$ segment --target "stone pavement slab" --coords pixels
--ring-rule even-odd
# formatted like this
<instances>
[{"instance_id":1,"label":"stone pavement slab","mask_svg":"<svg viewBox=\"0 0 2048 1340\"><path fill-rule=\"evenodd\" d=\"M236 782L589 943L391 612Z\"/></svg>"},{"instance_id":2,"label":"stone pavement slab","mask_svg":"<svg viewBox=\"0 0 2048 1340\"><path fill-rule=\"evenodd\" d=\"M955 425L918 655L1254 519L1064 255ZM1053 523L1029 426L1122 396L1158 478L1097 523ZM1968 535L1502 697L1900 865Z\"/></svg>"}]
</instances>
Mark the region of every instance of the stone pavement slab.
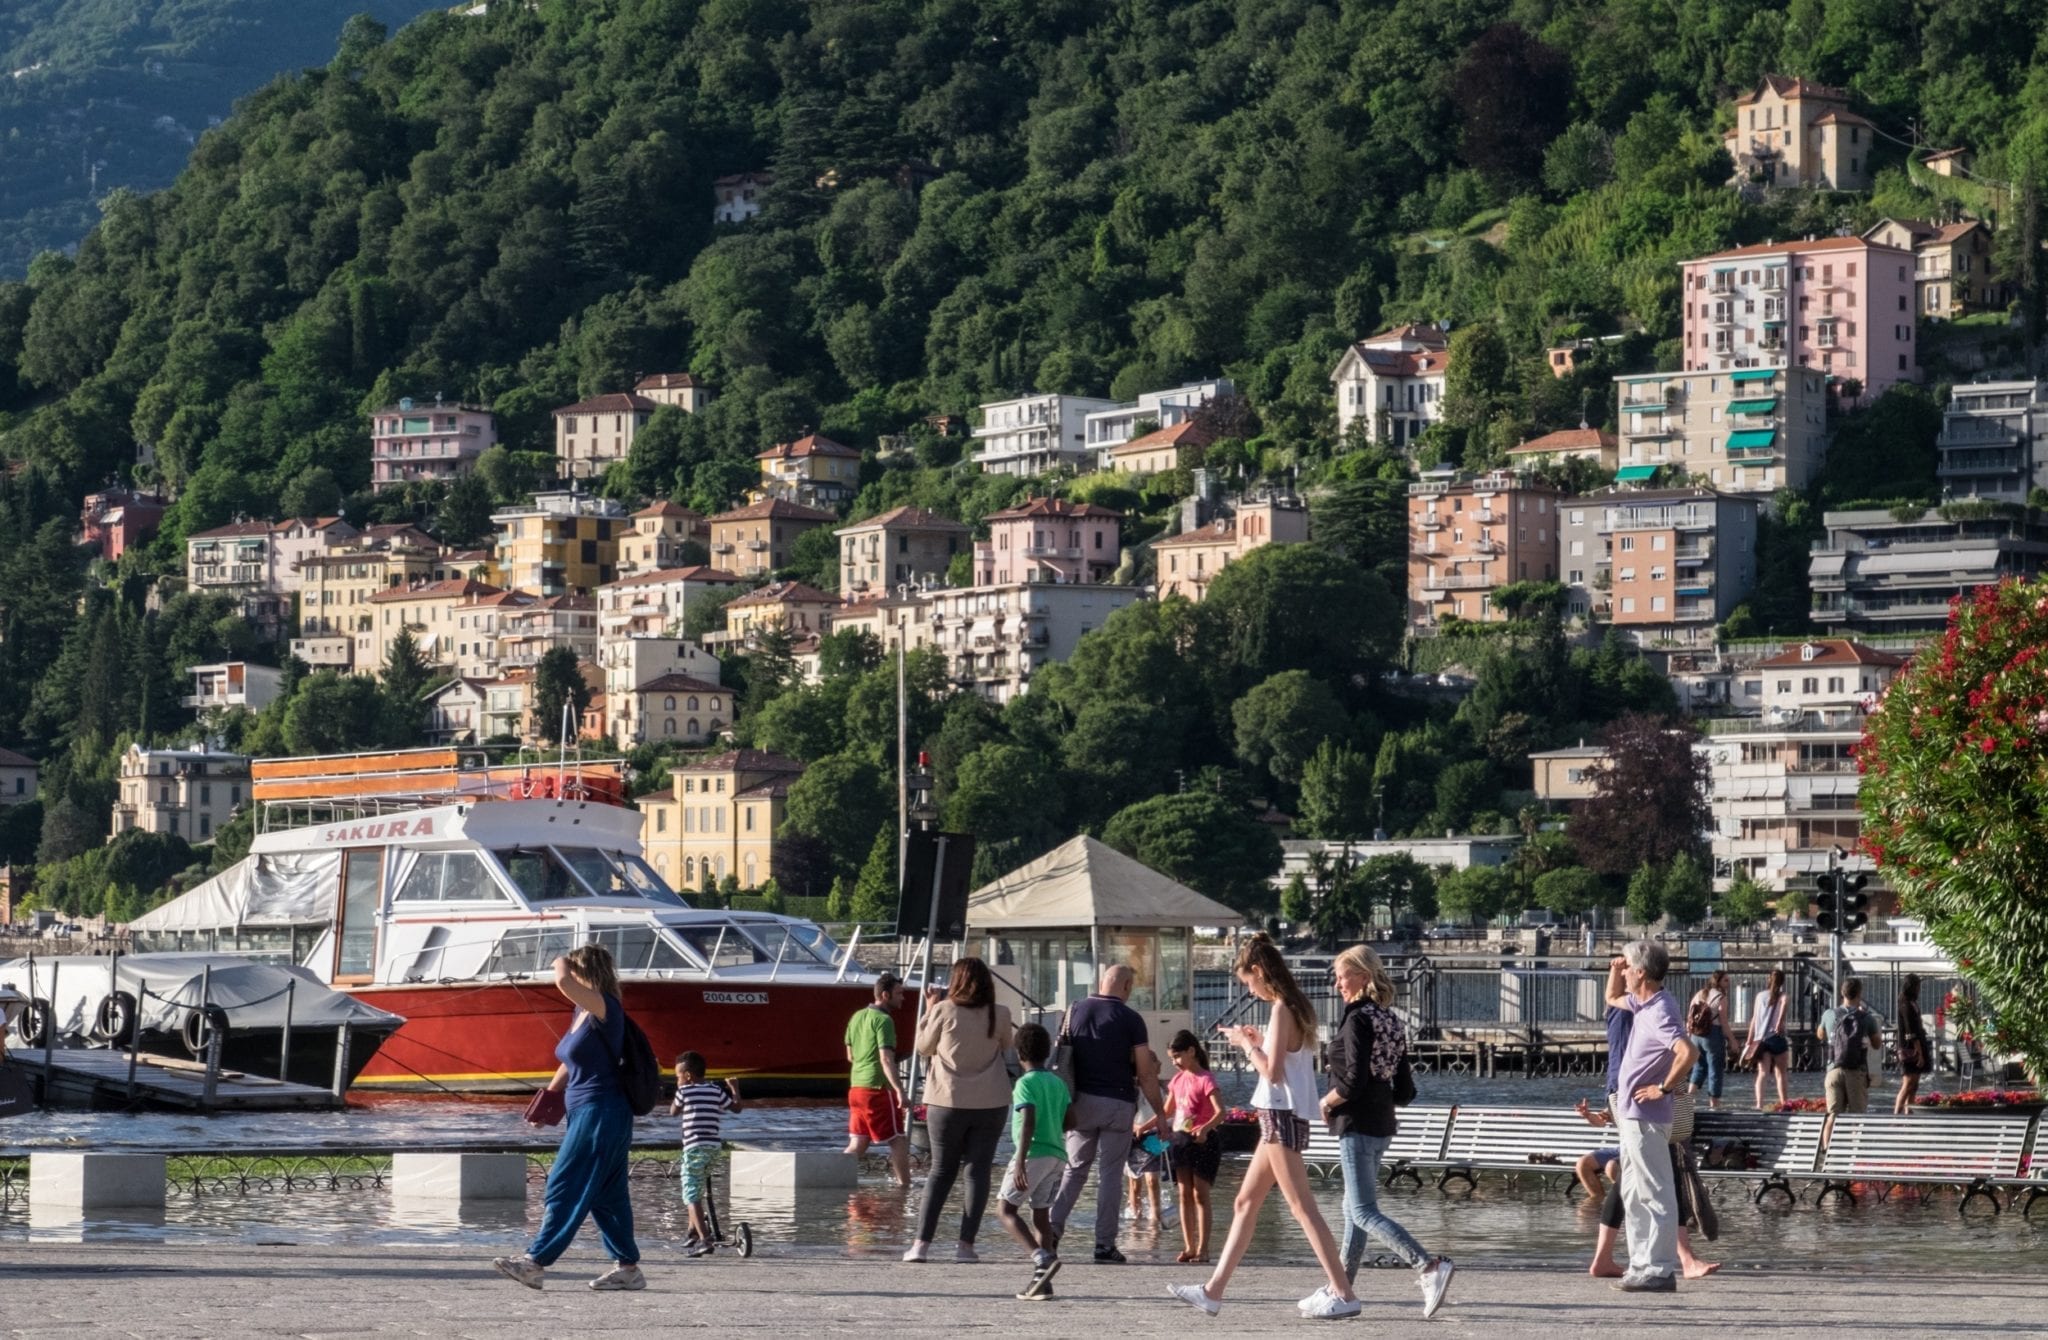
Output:
<instances>
[{"instance_id":1,"label":"stone pavement slab","mask_svg":"<svg viewBox=\"0 0 2048 1340\"><path fill-rule=\"evenodd\" d=\"M689 1260L665 1250L646 1257L646 1292L593 1295L582 1286L603 1268L593 1241L559 1263L543 1293L519 1287L491 1270L488 1249L255 1247L26 1243L0 1245L0 1337L39 1340L126 1336L154 1340L296 1337L330 1340L416 1336L440 1340L607 1337L671 1330L768 1337L850 1334L890 1338L1013 1333L1058 1336L1131 1337L1302 1333L1322 1325L1298 1319L1293 1304L1321 1281L1307 1259L1254 1260L1240 1272L1220 1317L1211 1320L1165 1297L1166 1284L1200 1279L1199 1267L1068 1264L1057 1277L1053 1302L1015 1302L1028 1273L1022 1256L991 1240L982 1264L906 1266L889 1257L801 1250ZM1461 1264L1447 1303L1433 1322L1421 1319L1418 1292L1405 1270L1367 1270L1358 1283L1372 1335L1482 1336L1489 1340L1627 1330L1639 1336L1730 1335L1747 1339L1838 1331L1853 1335L2048 1336L2048 1276L1729 1269L1674 1296L1626 1296L1576 1271L1473 1259Z\"/></svg>"}]
</instances>

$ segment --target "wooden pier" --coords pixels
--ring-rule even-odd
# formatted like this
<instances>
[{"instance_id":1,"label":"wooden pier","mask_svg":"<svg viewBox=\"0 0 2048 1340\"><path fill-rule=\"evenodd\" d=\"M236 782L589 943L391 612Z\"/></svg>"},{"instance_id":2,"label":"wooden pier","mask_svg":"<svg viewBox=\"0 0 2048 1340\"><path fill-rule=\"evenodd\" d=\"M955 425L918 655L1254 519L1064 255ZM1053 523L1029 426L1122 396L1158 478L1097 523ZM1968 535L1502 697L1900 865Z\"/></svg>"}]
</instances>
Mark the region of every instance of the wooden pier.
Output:
<instances>
[{"instance_id":1,"label":"wooden pier","mask_svg":"<svg viewBox=\"0 0 2048 1340\"><path fill-rule=\"evenodd\" d=\"M0 1065L29 1081L47 1107L114 1109L139 1106L200 1112L298 1110L337 1110L346 1104L331 1090L223 1068L209 1079L206 1064L141 1053L85 1048L55 1048L46 1054L40 1050L11 1050Z\"/></svg>"}]
</instances>

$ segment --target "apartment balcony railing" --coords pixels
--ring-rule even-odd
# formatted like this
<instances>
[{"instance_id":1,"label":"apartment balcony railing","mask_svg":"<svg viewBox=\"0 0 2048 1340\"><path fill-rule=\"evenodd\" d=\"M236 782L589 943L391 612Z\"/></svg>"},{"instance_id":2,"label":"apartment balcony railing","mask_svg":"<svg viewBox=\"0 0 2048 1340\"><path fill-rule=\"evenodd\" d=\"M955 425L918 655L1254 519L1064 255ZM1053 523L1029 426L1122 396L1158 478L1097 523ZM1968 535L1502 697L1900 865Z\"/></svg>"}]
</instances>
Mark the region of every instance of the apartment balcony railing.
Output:
<instances>
[{"instance_id":1,"label":"apartment balcony railing","mask_svg":"<svg viewBox=\"0 0 2048 1340\"><path fill-rule=\"evenodd\" d=\"M1496 579L1483 575L1458 574L1424 578L1420 584L1422 590L1463 590L1486 589L1500 584Z\"/></svg>"},{"instance_id":2,"label":"apartment balcony railing","mask_svg":"<svg viewBox=\"0 0 2048 1340\"><path fill-rule=\"evenodd\" d=\"M1488 539L1482 539L1473 543L1471 547L1474 553L1489 555L1499 555L1504 553L1504 545L1499 541Z\"/></svg>"},{"instance_id":3,"label":"apartment balcony railing","mask_svg":"<svg viewBox=\"0 0 2048 1340\"><path fill-rule=\"evenodd\" d=\"M1691 546L1681 546L1673 553L1674 561L1681 563L1708 561L1712 556L1712 550L1710 545L1693 545Z\"/></svg>"},{"instance_id":4,"label":"apartment balcony railing","mask_svg":"<svg viewBox=\"0 0 2048 1340\"><path fill-rule=\"evenodd\" d=\"M1027 557L1077 559L1084 556L1083 548L1068 546L1026 544L1021 551Z\"/></svg>"}]
</instances>

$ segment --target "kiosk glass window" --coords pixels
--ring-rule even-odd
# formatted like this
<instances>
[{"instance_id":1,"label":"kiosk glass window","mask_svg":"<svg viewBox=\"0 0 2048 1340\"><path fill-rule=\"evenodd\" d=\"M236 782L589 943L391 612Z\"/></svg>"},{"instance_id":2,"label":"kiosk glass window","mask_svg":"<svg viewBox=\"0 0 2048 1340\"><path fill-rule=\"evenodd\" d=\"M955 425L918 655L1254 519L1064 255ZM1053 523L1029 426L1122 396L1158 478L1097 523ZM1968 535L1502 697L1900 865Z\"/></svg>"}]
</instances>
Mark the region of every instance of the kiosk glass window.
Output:
<instances>
[{"instance_id":1,"label":"kiosk glass window","mask_svg":"<svg viewBox=\"0 0 2048 1340\"><path fill-rule=\"evenodd\" d=\"M1159 1009L1160 964L1158 935L1151 931L1104 931L1101 938L1106 963L1124 963L1133 970L1134 984L1127 1003L1135 1010L1145 1012Z\"/></svg>"},{"instance_id":2,"label":"kiosk glass window","mask_svg":"<svg viewBox=\"0 0 2048 1340\"><path fill-rule=\"evenodd\" d=\"M1190 1009L1190 972L1191 932L1185 928L1169 928L1158 931L1159 951L1159 1009L1163 1011L1186 1011Z\"/></svg>"}]
</instances>

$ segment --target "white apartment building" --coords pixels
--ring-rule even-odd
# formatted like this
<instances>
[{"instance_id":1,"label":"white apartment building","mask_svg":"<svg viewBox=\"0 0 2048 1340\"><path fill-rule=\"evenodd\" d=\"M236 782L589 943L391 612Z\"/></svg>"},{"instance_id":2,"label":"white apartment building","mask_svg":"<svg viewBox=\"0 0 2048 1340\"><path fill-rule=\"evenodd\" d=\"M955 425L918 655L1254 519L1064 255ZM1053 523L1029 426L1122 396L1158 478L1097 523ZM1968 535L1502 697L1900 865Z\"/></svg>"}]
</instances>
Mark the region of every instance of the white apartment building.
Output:
<instances>
[{"instance_id":1,"label":"white apartment building","mask_svg":"<svg viewBox=\"0 0 2048 1340\"><path fill-rule=\"evenodd\" d=\"M214 751L202 744L180 749L147 749L132 743L120 761L117 798L109 839L131 830L178 835L196 844L211 841L217 829L244 803L250 783L250 769L247 757Z\"/></svg>"},{"instance_id":2,"label":"white apartment building","mask_svg":"<svg viewBox=\"0 0 2048 1340\"><path fill-rule=\"evenodd\" d=\"M1096 455L1097 469L1108 469L1107 451L1138 436L1135 430L1138 424L1149 421L1155 429L1169 428L1190 420L1205 405L1214 400L1235 394L1235 384L1226 377L1185 384L1171 389L1141 393L1135 404L1090 413L1083 419L1087 447Z\"/></svg>"},{"instance_id":3,"label":"white apartment building","mask_svg":"<svg viewBox=\"0 0 2048 1340\"><path fill-rule=\"evenodd\" d=\"M1955 384L1937 443L1939 458L1937 470L1946 498L1978 498L2022 504L2033 488L2048 487L2048 452L2037 447L2041 433L2048 430L2048 381L2022 380Z\"/></svg>"},{"instance_id":4,"label":"white apartment building","mask_svg":"<svg viewBox=\"0 0 2048 1340\"><path fill-rule=\"evenodd\" d=\"M1090 414L1132 408L1122 402L1061 394L1041 394L980 405L981 424L972 431L977 446L973 458L984 472L1034 477L1063 466L1083 472L1092 468L1095 455L1087 439L1087 419Z\"/></svg>"},{"instance_id":5,"label":"white apartment building","mask_svg":"<svg viewBox=\"0 0 2048 1340\"><path fill-rule=\"evenodd\" d=\"M1738 873L1774 890L1811 888L1813 876L1825 870L1833 846L1853 852L1861 830L1857 799L1860 782L1854 751L1861 740L1866 717L1886 687L1905 666L1905 658L1842 639L1812 639L1757 662L1747 677L1761 680L1762 713L1756 718L1710 718L1708 732L1696 747L1707 756L1716 888L1725 888Z\"/></svg>"},{"instance_id":6,"label":"white apartment building","mask_svg":"<svg viewBox=\"0 0 2048 1340\"><path fill-rule=\"evenodd\" d=\"M190 667L189 672L193 679L192 692L180 699L183 706L204 711L237 707L258 711L276 699L281 692L283 673L279 669L237 661Z\"/></svg>"},{"instance_id":7,"label":"white apartment building","mask_svg":"<svg viewBox=\"0 0 2048 1340\"><path fill-rule=\"evenodd\" d=\"M703 599L716 590L745 587L749 582L735 573L703 565L645 571L604 585L597 590L597 607L600 632L606 636L629 634L639 636L679 633L691 603Z\"/></svg>"},{"instance_id":8,"label":"white apartment building","mask_svg":"<svg viewBox=\"0 0 2048 1340\"><path fill-rule=\"evenodd\" d=\"M954 684L1000 703L1027 692L1032 673L1043 665L1068 659L1083 636L1102 625L1113 612L1142 598L1136 587L1061 583L1018 583L1000 586L934 590L913 598L918 606L906 629L910 647L933 646L947 653ZM894 629L884 629L885 642L892 646Z\"/></svg>"},{"instance_id":9,"label":"white apartment building","mask_svg":"<svg viewBox=\"0 0 2048 1340\"><path fill-rule=\"evenodd\" d=\"M1339 436L1347 434L1354 423L1362 422L1372 439L1399 449L1409 449L1422 433L1442 417L1448 359L1446 334L1438 325L1408 324L1364 339L1348 348L1330 375L1337 401Z\"/></svg>"}]
</instances>

